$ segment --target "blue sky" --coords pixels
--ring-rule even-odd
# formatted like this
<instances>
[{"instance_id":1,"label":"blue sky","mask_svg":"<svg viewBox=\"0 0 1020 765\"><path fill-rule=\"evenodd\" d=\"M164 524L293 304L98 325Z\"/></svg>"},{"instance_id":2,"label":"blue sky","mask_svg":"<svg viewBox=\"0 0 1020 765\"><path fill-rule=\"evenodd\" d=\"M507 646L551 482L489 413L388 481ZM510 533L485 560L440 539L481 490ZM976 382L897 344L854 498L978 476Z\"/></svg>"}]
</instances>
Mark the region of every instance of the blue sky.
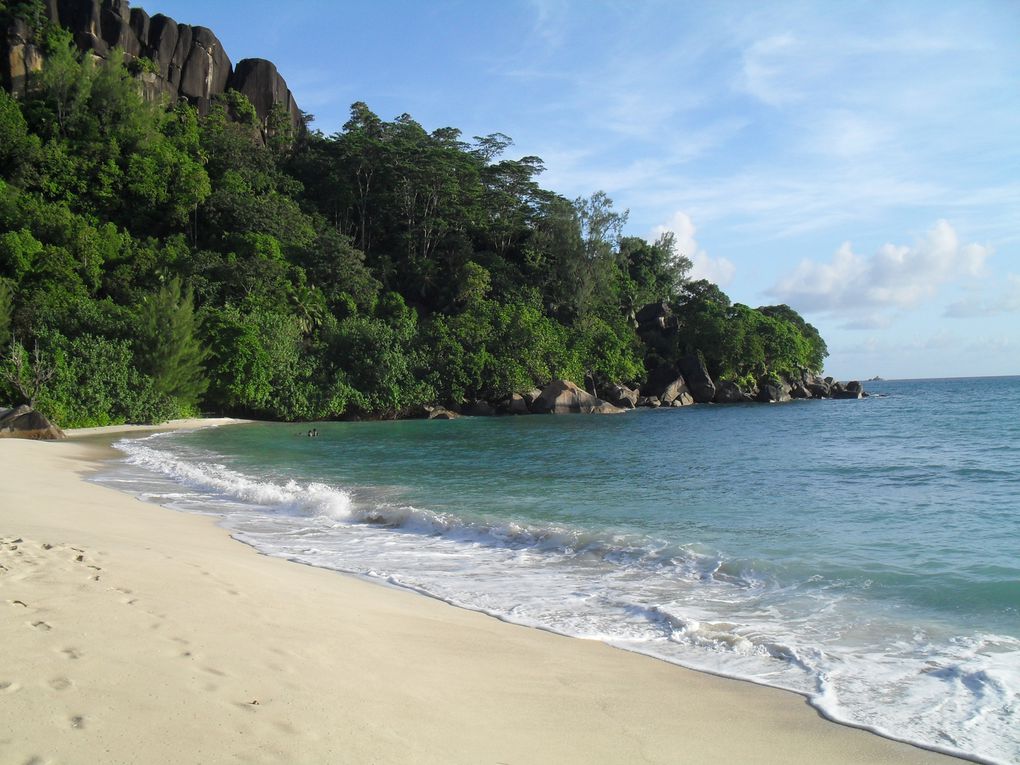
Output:
<instances>
[{"instance_id":1,"label":"blue sky","mask_svg":"<svg viewBox=\"0 0 1020 765\"><path fill-rule=\"evenodd\" d=\"M340 129L352 102L361 100L386 120L407 112L428 129L457 126L467 138L501 131L515 139L510 155L538 154L547 164L542 184L571 198L603 190L630 215L626 233L651 238L668 227L696 265L696 274L717 281L734 300L755 306L786 301L820 329L830 348L826 371L840 378L1020 374L1020 2L720 2L559 0L326 2L151 0L135 5L214 30L233 61L257 56L275 61L302 109L316 115L314 126L328 134Z\"/></svg>"}]
</instances>

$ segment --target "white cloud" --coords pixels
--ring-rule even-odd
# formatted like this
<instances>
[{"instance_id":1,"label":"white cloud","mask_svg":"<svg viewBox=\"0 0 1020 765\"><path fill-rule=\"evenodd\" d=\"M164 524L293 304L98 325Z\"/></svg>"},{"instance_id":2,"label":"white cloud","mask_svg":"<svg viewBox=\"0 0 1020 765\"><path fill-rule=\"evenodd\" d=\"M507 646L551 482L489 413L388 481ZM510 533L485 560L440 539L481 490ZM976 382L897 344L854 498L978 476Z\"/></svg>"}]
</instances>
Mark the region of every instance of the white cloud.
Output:
<instances>
[{"instance_id":1,"label":"white cloud","mask_svg":"<svg viewBox=\"0 0 1020 765\"><path fill-rule=\"evenodd\" d=\"M976 244L961 245L955 231L947 221L941 220L914 246L885 244L873 256L862 256L854 253L849 242L842 244L828 264L804 259L790 276L786 276L767 292L801 311L840 314L852 316L884 310L912 308L935 296L941 286L956 279L980 276L991 248Z\"/></svg>"},{"instance_id":2,"label":"white cloud","mask_svg":"<svg viewBox=\"0 0 1020 765\"><path fill-rule=\"evenodd\" d=\"M688 214L678 210L666 223L655 227L650 238L655 239L665 233L670 232L674 233L676 251L692 261L691 279L705 279L722 287L727 286L733 278L736 268L734 264L725 257L713 258L700 248L695 238L696 228Z\"/></svg>"}]
</instances>

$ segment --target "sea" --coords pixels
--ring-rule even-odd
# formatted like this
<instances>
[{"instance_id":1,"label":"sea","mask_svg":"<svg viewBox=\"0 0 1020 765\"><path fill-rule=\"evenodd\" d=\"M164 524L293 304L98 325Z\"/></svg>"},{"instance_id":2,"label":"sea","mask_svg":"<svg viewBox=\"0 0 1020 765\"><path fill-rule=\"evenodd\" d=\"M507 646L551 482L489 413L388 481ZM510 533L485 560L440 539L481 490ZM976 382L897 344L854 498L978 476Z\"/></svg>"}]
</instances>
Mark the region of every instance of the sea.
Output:
<instances>
[{"instance_id":1,"label":"sea","mask_svg":"<svg viewBox=\"0 0 1020 765\"><path fill-rule=\"evenodd\" d=\"M639 410L616 416L567 415L301 424L255 423L126 439L116 445L125 455L93 479L177 510L214 516L237 539L266 554L391 584L511 622L615 646L695 669L794 691L832 720L983 763L1020 763L1020 377L869 382L869 398Z\"/></svg>"}]
</instances>

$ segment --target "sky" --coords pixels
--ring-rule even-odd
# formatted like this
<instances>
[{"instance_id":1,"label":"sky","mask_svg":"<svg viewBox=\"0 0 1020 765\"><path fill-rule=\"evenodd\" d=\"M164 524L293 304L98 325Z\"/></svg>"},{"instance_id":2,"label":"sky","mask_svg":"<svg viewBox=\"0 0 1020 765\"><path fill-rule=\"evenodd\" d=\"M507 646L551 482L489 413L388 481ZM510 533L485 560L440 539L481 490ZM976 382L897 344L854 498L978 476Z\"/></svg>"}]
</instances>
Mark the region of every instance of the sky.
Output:
<instances>
[{"instance_id":1,"label":"sky","mask_svg":"<svg viewBox=\"0 0 1020 765\"><path fill-rule=\"evenodd\" d=\"M571 199L603 190L630 216L624 233L651 239L668 229L694 264L694 276L717 282L734 301L754 306L788 303L819 329L830 350L825 372L840 379L1020 375L1020 1L746 2L663 0L461 0L342 2L323 0L146 0L132 5L215 31L232 61L254 56L274 61L302 109L316 116L312 126L328 135L341 129L353 101L363 101L384 120L407 112L427 129L458 127L466 138L500 132L514 138L508 156L538 155L547 167L539 182Z\"/></svg>"}]
</instances>

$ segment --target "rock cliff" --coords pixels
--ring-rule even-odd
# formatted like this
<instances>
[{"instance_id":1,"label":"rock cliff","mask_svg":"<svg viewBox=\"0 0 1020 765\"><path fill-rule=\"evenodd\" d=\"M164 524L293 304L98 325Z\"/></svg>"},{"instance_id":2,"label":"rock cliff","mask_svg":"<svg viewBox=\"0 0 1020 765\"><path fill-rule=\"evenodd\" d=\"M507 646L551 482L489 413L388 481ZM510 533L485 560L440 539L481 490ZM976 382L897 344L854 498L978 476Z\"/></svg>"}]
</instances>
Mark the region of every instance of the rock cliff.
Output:
<instances>
[{"instance_id":1,"label":"rock cliff","mask_svg":"<svg viewBox=\"0 0 1020 765\"><path fill-rule=\"evenodd\" d=\"M127 0L45 0L49 20L70 31L78 48L104 59L114 47L123 50L127 61L149 59L153 66L142 67L140 77L146 98L185 98L203 114L207 113L212 99L230 88L248 96L264 125L275 104L283 104L296 130L302 127L301 114L290 90L272 62L260 59L244 59L234 66L214 32L204 27L181 24L162 14L151 16L142 8L130 8ZM7 91L22 95L31 82L32 75L42 67L43 55L27 24L16 20L0 37L3 49L0 59L0 79Z\"/></svg>"}]
</instances>

